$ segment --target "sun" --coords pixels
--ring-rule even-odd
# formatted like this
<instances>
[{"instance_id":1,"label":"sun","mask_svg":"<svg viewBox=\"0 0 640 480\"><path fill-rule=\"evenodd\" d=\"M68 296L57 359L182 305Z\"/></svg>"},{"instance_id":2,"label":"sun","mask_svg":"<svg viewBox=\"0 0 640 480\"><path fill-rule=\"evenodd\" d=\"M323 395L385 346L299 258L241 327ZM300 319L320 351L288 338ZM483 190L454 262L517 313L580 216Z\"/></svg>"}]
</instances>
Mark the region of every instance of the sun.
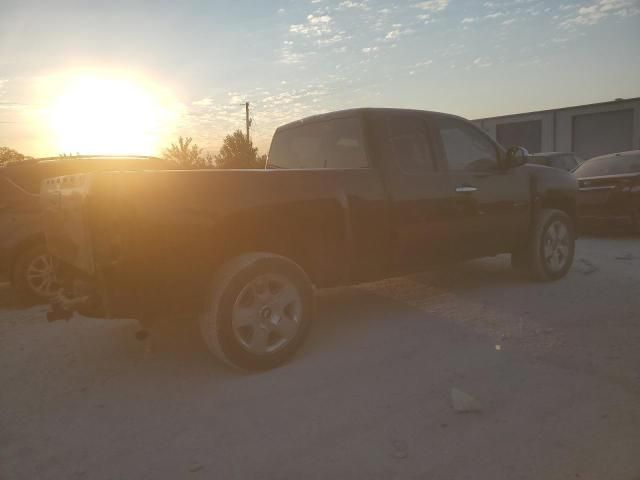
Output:
<instances>
[{"instance_id":1,"label":"sun","mask_svg":"<svg viewBox=\"0 0 640 480\"><path fill-rule=\"evenodd\" d=\"M58 83L50 105L48 119L51 142L59 153L76 154L135 155L148 155L157 153L165 132L175 119L175 111L170 102L159 93L157 89L135 79L105 74L84 74L71 76Z\"/></svg>"}]
</instances>

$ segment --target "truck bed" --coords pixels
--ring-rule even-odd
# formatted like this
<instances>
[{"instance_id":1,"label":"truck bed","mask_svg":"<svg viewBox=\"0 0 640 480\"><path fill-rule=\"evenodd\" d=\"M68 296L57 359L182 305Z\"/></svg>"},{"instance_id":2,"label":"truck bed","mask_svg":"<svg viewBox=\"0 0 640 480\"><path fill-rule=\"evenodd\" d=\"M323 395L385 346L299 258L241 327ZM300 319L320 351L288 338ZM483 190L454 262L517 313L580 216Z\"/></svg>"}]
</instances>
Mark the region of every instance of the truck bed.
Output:
<instances>
[{"instance_id":1,"label":"truck bed","mask_svg":"<svg viewBox=\"0 0 640 480\"><path fill-rule=\"evenodd\" d=\"M91 173L45 180L42 186L45 233L50 252L82 275L94 278L101 276L117 286L118 294L165 289L167 284L186 285L207 284L206 280L224 259L244 251L268 251L285 254L299 262L318 286L349 283L365 279L381 269L388 240L386 195L375 172L368 169L348 170L206 170Z\"/></svg>"}]
</instances>

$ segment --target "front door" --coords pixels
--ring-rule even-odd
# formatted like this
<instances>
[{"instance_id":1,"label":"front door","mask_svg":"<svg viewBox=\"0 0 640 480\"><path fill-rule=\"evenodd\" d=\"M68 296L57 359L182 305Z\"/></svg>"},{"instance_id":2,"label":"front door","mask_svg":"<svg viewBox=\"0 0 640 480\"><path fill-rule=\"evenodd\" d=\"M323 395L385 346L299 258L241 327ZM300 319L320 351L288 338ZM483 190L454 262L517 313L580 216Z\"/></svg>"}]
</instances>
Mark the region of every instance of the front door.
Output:
<instances>
[{"instance_id":1,"label":"front door","mask_svg":"<svg viewBox=\"0 0 640 480\"><path fill-rule=\"evenodd\" d=\"M489 136L469 122L455 117L439 116L433 119L433 129L436 133L436 144L438 159L447 167L447 207L452 235L460 258L468 258L512 251L522 233L526 231L529 219L530 197L529 180L525 169L505 168L501 163L501 149Z\"/></svg>"}]
</instances>

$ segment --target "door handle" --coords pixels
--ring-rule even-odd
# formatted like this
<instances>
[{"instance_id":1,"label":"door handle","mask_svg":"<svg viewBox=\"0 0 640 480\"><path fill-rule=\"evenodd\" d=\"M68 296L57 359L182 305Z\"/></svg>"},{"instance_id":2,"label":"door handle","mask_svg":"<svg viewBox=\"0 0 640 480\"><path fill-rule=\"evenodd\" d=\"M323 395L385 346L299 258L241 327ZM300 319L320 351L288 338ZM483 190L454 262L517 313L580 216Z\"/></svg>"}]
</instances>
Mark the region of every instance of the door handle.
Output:
<instances>
[{"instance_id":1,"label":"door handle","mask_svg":"<svg viewBox=\"0 0 640 480\"><path fill-rule=\"evenodd\" d=\"M478 188L468 185L458 185L460 186L456 186L455 191L458 193L470 193L478 191Z\"/></svg>"}]
</instances>

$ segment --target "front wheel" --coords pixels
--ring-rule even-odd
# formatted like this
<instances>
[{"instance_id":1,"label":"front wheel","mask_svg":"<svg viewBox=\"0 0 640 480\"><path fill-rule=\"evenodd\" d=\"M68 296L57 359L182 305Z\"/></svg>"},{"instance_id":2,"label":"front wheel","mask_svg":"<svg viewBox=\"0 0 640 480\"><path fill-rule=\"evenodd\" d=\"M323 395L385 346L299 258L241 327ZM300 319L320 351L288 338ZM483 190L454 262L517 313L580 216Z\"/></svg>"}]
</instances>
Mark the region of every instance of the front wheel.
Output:
<instances>
[{"instance_id":1,"label":"front wheel","mask_svg":"<svg viewBox=\"0 0 640 480\"><path fill-rule=\"evenodd\" d=\"M294 355L307 336L313 313L313 289L309 278L299 266L287 258L272 254L252 253L239 256L226 263L215 276L209 295L209 301L200 321L201 332L207 345L221 360L234 367L247 371L266 370L282 365Z\"/></svg>"},{"instance_id":2,"label":"front wheel","mask_svg":"<svg viewBox=\"0 0 640 480\"><path fill-rule=\"evenodd\" d=\"M555 209L543 209L538 216L528 243L517 251L512 253L512 264L517 270L524 271L537 280L548 281L560 279L566 275L572 264L575 251L575 227L569 216L565 212Z\"/></svg>"}]
</instances>

